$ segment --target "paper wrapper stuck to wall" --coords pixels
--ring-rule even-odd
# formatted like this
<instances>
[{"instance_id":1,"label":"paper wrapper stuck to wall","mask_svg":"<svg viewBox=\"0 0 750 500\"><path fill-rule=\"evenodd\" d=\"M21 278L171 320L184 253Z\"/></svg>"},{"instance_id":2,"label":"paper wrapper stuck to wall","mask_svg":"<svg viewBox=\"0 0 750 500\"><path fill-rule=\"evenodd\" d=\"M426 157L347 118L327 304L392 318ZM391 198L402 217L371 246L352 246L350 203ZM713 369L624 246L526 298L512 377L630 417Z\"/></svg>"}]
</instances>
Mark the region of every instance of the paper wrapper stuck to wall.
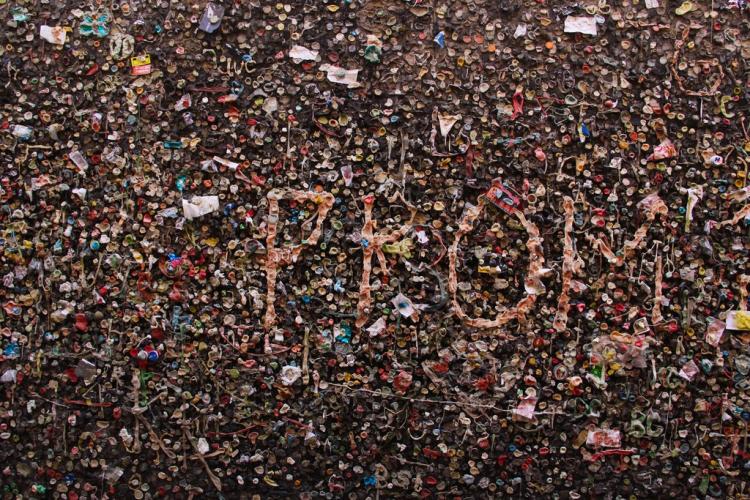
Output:
<instances>
[{"instance_id":1,"label":"paper wrapper stuck to wall","mask_svg":"<svg viewBox=\"0 0 750 500\"><path fill-rule=\"evenodd\" d=\"M299 45L294 45L289 52L289 57L294 60L297 61L316 60L319 52Z\"/></svg>"},{"instance_id":2,"label":"paper wrapper stuck to wall","mask_svg":"<svg viewBox=\"0 0 750 500\"><path fill-rule=\"evenodd\" d=\"M720 343L726 327L725 322L715 319L708 325L707 329L705 339L708 344L714 347L718 347Z\"/></svg>"},{"instance_id":3,"label":"paper wrapper stuck to wall","mask_svg":"<svg viewBox=\"0 0 750 500\"><path fill-rule=\"evenodd\" d=\"M586 445L598 448L602 447L609 448L617 448L621 446L621 434L619 430L600 429L589 430L586 440Z\"/></svg>"},{"instance_id":4,"label":"paper wrapper stuck to wall","mask_svg":"<svg viewBox=\"0 0 750 500\"><path fill-rule=\"evenodd\" d=\"M454 115L452 114L439 112L438 114L439 126L442 137L446 137L457 121L461 119L461 115Z\"/></svg>"},{"instance_id":5,"label":"paper wrapper stuck to wall","mask_svg":"<svg viewBox=\"0 0 750 500\"><path fill-rule=\"evenodd\" d=\"M514 421L531 422L535 420L535 410L537 402L537 397L526 397L520 401L516 408L512 412L512 417Z\"/></svg>"},{"instance_id":6,"label":"paper wrapper stuck to wall","mask_svg":"<svg viewBox=\"0 0 750 500\"><path fill-rule=\"evenodd\" d=\"M686 363L682 367L679 372L679 376L689 382L693 380L699 372L699 368L693 360L691 360Z\"/></svg>"},{"instance_id":7,"label":"paper wrapper stuck to wall","mask_svg":"<svg viewBox=\"0 0 750 500\"><path fill-rule=\"evenodd\" d=\"M219 200L218 196L195 196L190 201L182 199L182 205L185 218L189 220L200 217L218 210L219 208Z\"/></svg>"},{"instance_id":8,"label":"paper wrapper stuck to wall","mask_svg":"<svg viewBox=\"0 0 750 500\"><path fill-rule=\"evenodd\" d=\"M228 168L233 171L236 171L240 164L217 156L214 156L212 159L213 162L227 167Z\"/></svg>"},{"instance_id":9,"label":"paper wrapper stuck to wall","mask_svg":"<svg viewBox=\"0 0 750 500\"><path fill-rule=\"evenodd\" d=\"M53 44L60 45L64 45L66 41L66 30L62 27L57 27L42 25L40 28L40 37L46 41Z\"/></svg>"},{"instance_id":10,"label":"paper wrapper stuck to wall","mask_svg":"<svg viewBox=\"0 0 750 500\"><path fill-rule=\"evenodd\" d=\"M750 312L746 311L732 311L727 314L726 328L730 330L735 330L750 331Z\"/></svg>"},{"instance_id":11,"label":"paper wrapper stuck to wall","mask_svg":"<svg viewBox=\"0 0 750 500\"><path fill-rule=\"evenodd\" d=\"M384 317L381 317L366 329L370 337L376 337L381 334L385 330L387 325Z\"/></svg>"},{"instance_id":12,"label":"paper wrapper stuck to wall","mask_svg":"<svg viewBox=\"0 0 750 500\"><path fill-rule=\"evenodd\" d=\"M565 19L564 30L565 33L579 33L596 36L597 34L597 25L595 17L583 17L569 16Z\"/></svg>"},{"instance_id":13,"label":"paper wrapper stuck to wall","mask_svg":"<svg viewBox=\"0 0 750 500\"><path fill-rule=\"evenodd\" d=\"M360 85L357 81L358 77L359 69L348 70L340 67L328 64L320 65L321 70L326 72L328 80L334 83L343 84L347 85L350 88L354 88Z\"/></svg>"},{"instance_id":14,"label":"paper wrapper stuck to wall","mask_svg":"<svg viewBox=\"0 0 750 500\"><path fill-rule=\"evenodd\" d=\"M218 29L221 23L225 11L224 6L210 2L206 6L199 23L199 29L207 33L212 33Z\"/></svg>"}]
</instances>

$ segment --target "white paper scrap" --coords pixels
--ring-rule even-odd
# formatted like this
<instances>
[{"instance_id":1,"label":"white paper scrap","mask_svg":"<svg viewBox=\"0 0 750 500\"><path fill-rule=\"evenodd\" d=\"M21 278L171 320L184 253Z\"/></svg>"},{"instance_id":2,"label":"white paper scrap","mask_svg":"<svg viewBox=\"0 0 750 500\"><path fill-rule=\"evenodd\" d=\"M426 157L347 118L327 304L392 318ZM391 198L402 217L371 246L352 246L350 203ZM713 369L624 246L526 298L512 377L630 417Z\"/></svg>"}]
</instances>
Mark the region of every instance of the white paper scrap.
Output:
<instances>
[{"instance_id":1,"label":"white paper scrap","mask_svg":"<svg viewBox=\"0 0 750 500\"><path fill-rule=\"evenodd\" d=\"M289 57L292 59L301 61L308 60L316 60L318 56L318 52L299 45L295 45L289 52Z\"/></svg>"},{"instance_id":2,"label":"white paper scrap","mask_svg":"<svg viewBox=\"0 0 750 500\"><path fill-rule=\"evenodd\" d=\"M41 38L50 43L58 45L64 45L66 40L66 32L63 27L55 27L46 25L42 25L40 28L40 34Z\"/></svg>"},{"instance_id":3,"label":"white paper scrap","mask_svg":"<svg viewBox=\"0 0 750 500\"><path fill-rule=\"evenodd\" d=\"M328 64L325 64L319 67L321 70L326 72L328 80L334 83L345 84L351 87L359 86L357 81L359 69L348 70L340 67Z\"/></svg>"},{"instance_id":4,"label":"white paper scrap","mask_svg":"<svg viewBox=\"0 0 750 500\"><path fill-rule=\"evenodd\" d=\"M233 162L229 160L216 156L215 155L212 159L213 162L227 167L231 170L234 171L239 167L239 163Z\"/></svg>"},{"instance_id":5,"label":"white paper scrap","mask_svg":"<svg viewBox=\"0 0 750 500\"><path fill-rule=\"evenodd\" d=\"M219 209L219 200L218 196L195 196L189 201L183 199L182 204L185 218L189 220L211 213Z\"/></svg>"},{"instance_id":6,"label":"white paper scrap","mask_svg":"<svg viewBox=\"0 0 750 500\"><path fill-rule=\"evenodd\" d=\"M386 329L386 323L385 318L381 317L375 322L366 329L370 337L376 337Z\"/></svg>"},{"instance_id":7,"label":"white paper scrap","mask_svg":"<svg viewBox=\"0 0 750 500\"><path fill-rule=\"evenodd\" d=\"M403 317L411 317L415 313L415 309L410 299L409 299L404 295L400 293L390 301L398 310Z\"/></svg>"},{"instance_id":8,"label":"white paper scrap","mask_svg":"<svg viewBox=\"0 0 750 500\"><path fill-rule=\"evenodd\" d=\"M564 28L564 33L579 33L596 36L597 34L597 25L595 17L585 17L569 16L565 19Z\"/></svg>"},{"instance_id":9,"label":"white paper scrap","mask_svg":"<svg viewBox=\"0 0 750 500\"><path fill-rule=\"evenodd\" d=\"M446 113L438 113L438 117L440 128L441 136L446 137L457 121L461 119L461 115L453 115Z\"/></svg>"}]
</instances>

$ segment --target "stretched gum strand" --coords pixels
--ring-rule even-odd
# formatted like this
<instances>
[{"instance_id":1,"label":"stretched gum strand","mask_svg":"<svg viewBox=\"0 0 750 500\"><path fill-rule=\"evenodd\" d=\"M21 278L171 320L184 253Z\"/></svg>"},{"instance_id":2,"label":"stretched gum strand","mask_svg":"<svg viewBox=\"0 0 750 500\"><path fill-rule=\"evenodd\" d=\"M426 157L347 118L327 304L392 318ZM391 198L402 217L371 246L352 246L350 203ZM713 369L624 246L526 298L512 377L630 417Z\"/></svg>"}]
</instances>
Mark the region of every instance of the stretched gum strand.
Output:
<instances>
[{"instance_id":1,"label":"stretched gum strand","mask_svg":"<svg viewBox=\"0 0 750 500\"><path fill-rule=\"evenodd\" d=\"M726 225L734 225L738 223L742 219L750 215L750 204L743 206L743 208L736 212L734 216L730 219L719 222L715 227L720 228Z\"/></svg>"},{"instance_id":2,"label":"stretched gum strand","mask_svg":"<svg viewBox=\"0 0 750 500\"><path fill-rule=\"evenodd\" d=\"M739 308L743 311L747 311L748 286L750 283L750 275L742 274L739 278L739 289L740 301Z\"/></svg>"},{"instance_id":3,"label":"stretched gum strand","mask_svg":"<svg viewBox=\"0 0 750 500\"><path fill-rule=\"evenodd\" d=\"M655 192L642 200L638 204L644 211L646 215L646 220L636 231L632 240L624 242L623 247L623 255L617 256L601 238L595 238L589 234L587 238L591 243L594 249L599 251L610 263L620 267L630 255L640 244L646 236L650 226L658 214L666 215L668 210L666 205Z\"/></svg>"},{"instance_id":4,"label":"stretched gum strand","mask_svg":"<svg viewBox=\"0 0 750 500\"><path fill-rule=\"evenodd\" d=\"M686 208L685 223L685 232L689 232L691 223L693 219L693 211L698 202L703 198L703 188L699 186L687 190L688 195L688 199Z\"/></svg>"},{"instance_id":5,"label":"stretched gum strand","mask_svg":"<svg viewBox=\"0 0 750 500\"><path fill-rule=\"evenodd\" d=\"M672 56L670 64L670 70L680 90L687 95L699 97L713 97L721 86L725 76L722 66L716 61L699 60L695 62L698 64L709 64L718 68L719 78L708 91L695 91L684 88L684 79L680 77L677 71L677 67L679 60L680 54L688 39L691 27L690 25L684 29L680 40L675 43L675 49Z\"/></svg>"},{"instance_id":6,"label":"stretched gum strand","mask_svg":"<svg viewBox=\"0 0 750 500\"><path fill-rule=\"evenodd\" d=\"M750 186L747 186L739 190L735 191L725 197L729 200L740 202L750 198Z\"/></svg>"},{"instance_id":7,"label":"stretched gum strand","mask_svg":"<svg viewBox=\"0 0 750 500\"><path fill-rule=\"evenodd\" d=\"M565 196L563 203L563 207L565 214L564 239L563 261L562 268L562 282L560 295L558 301L557 311L553 323L553 327L556 331L560 332L565 330L568 318L568 313L570 308L569 291L571 287L573 274L580 271L583 264L574 249L572 237L574 217L574 203L571 197Z\"/></svg>"},{"instance_id":8,"label":"stretched gum strand","mask_svg":"<svg viewBox=\"0 0 750 500\"><path fill-rule=\"evenodd\" d=\"M663 320L663 317L661 311L661 303L663 295L662 291L663 273L663 258L660 252L656 257L654 291L654 302L652 310L652 325L660 324Z\"/></svg>"},{"instance_id":9,"label":"stretched gum strand","mask_svg":"<svg viewBox=\"0 0 750 500\"><path fill-rule=\"evenodd\" d=\"M274 304L275 300L275 288L278 271L278 266L295 262L305 246L315 246L322 232L322 227L327 215L334 203L334 196L328 192L322 192L318 193L298 190L272 190L267 195L269 206L266 243L267 248L266 267L267 284L266 311L264 318L264 327L267 332L276 324L276 316ZM317 204L318 211L315 227L309 236L299 245L280 249L275 246L278 225L279 205L279 199L291 199L298 202L312 201Z\"/></svg>"}]
</instances>

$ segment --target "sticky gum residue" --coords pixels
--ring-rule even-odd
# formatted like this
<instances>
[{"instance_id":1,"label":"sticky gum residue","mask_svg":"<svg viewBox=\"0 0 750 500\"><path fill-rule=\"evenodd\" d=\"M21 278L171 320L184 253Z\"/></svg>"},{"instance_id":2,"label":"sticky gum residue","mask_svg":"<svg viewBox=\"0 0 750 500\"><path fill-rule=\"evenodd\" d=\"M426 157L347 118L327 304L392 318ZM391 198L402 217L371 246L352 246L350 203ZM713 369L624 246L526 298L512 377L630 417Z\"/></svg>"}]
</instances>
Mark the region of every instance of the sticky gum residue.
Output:
<instances>
[{"instance_id":1,"label":"sticky gum residue","mask_svg":"<svg viewBox=\"0 0 750 500\"><path fill-rule=\"evenodd\" d=\"M467 325L475 328L486 329L497 328L515 319L522 321L533 306L539 293L543 293L544 287L541 278L543 274L544 256L542 249L542 240L539 230L535 224L527 219L522 212L516 210L514 213L529 236L526 245L529 255L528 274L524 281L527 295L514 306L499 313L494 319L470 318L463 310L458 302L457 295L457 276L456 265L458 249L462 238L471 231L474 223L484 210L485 204L481 200L478 206L469 207L459 223L459 227L455 239L448 252L449 262L449 273L448 288L450 293L454 313Z\"/></svg>"}]
</instances>

